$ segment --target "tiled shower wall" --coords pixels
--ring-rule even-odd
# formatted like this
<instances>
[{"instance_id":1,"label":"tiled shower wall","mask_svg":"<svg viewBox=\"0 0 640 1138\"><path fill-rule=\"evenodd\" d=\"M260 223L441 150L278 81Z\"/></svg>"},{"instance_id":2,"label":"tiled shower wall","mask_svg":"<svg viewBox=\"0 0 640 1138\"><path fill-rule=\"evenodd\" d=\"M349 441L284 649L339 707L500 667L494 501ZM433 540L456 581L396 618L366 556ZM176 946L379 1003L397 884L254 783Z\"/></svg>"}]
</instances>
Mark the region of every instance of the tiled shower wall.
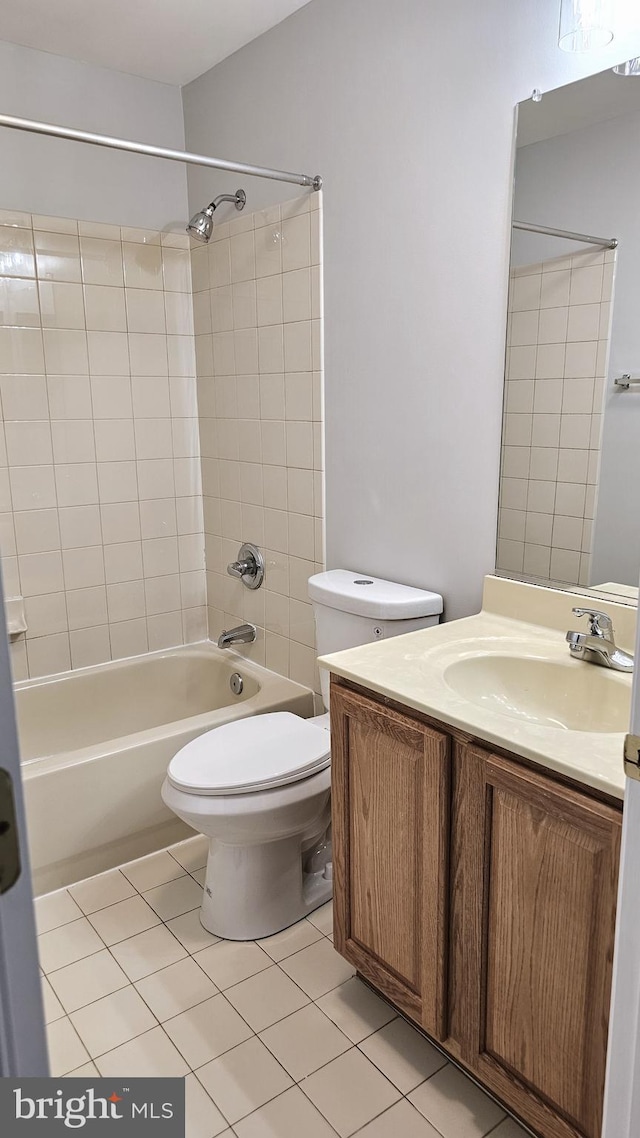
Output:
<instances>
[{"instance_id":1,"label":"tiled shower wall","mask_svg":"<svg viewBox=\"0 0 640 1138\"><path fill-rule=\"evenodd\" d=\"M571 583L590 584L591 535L600 455L601 416L608 352L615 251L583 253L516 268L510 280L508 338L497 559L497 570Z\"/></svg>"},{"instance_id":2,"label":"tiled shower wall","mask_svg":"<svg viewBox=\"0 0 640 1138\"><path fill-rule=\"evenodd\" d=\"M322 383L321 194L316 192L261 212L244 214L215 228L211 244L191 250L205 522L209 635L215 640L221 630L248 620L258 626L258 639L247 653L271 669L318 690L315 656L313 616L307 593L308 577L323 566ZM227 563L237 558L240 543L249 541L264 549L267 565L265 586L252 593L225 573Z\"/></svg>"},{"instance_id":3,"label":"tiled shower wall","mask_svg":"<svg viewBox=\"0 0 640 1138\"><path fill-rule=\"evenodd\" d=\"M5 595L24 594L29 629L12 644L14 677L38 676L206 637L204 552L189 251L187 234L165 234L4 211L0 215L0 475L1 543Z\"/></svg>"}]
</instances>

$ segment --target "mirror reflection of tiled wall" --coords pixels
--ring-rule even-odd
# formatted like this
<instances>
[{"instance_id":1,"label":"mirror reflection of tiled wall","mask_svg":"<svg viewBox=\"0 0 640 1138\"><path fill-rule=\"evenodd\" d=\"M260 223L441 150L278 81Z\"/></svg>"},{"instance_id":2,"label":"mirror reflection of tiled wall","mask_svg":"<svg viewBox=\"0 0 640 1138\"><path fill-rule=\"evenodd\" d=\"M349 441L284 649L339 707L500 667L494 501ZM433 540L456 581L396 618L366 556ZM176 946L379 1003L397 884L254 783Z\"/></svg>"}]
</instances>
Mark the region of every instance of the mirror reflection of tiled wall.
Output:
<instances>
[{"instance_id":1,"label":"mirror reflection of tiled wall","mask_svg":"<svg viewBox=\"0 0 640 1138\"><path fill-rule=\"evenodd\" d=\"M601 414L609 345L615 252L607 250L581 253L514 268L510 278L507 354L497 559L497 571L584 585L590 584L591 531L594 514L600 452Z\"/></svg>"}]
</instances>

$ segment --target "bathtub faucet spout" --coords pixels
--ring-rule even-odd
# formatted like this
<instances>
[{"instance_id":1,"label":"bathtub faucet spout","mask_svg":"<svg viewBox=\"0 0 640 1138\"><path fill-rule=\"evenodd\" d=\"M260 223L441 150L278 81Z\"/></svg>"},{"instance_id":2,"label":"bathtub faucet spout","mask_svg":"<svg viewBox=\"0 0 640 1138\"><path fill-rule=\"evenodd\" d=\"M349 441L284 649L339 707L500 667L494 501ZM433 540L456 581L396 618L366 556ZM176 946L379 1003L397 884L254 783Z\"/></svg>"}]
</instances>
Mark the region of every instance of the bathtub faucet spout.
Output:
<instances>
[{"instance_id":1,"label":"bathtub faucet spout","mask_svg":"<svg viewBox=\"0 0 640 1138\"><path fill-rule=\"evenodd\" d=\"M254 625L247 623L234 628L228 631L224 630L218 638L218 648L226 648L238 644L253 643L256 638L256 628Z\"/></svg>"}]
</instances>

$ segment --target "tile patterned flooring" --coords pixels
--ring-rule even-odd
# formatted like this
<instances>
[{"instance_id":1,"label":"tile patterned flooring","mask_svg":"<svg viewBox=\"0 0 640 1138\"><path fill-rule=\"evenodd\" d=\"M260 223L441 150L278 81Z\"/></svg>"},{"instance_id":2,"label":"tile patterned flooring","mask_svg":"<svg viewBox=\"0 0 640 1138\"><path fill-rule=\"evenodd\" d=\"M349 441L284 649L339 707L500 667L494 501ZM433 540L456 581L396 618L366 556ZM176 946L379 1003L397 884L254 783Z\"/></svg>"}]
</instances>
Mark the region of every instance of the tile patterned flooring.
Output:
<instances>
[{"instance_id":1,"label":"tile patterned flooring","mask_svg":"<svg viewBox=\"0 0 640 1138\"><path fill-rule=\"evenodd\" d=\"M207 848L206 839L197 837L36 900L36 907L51 1067L53 1075L186 1076L188 1138L368 1138L526 1138L526 1132L360 981L332 946L330 903L286 931L261 941L241 943L218 940L199 925L199 910Z\"/></svg>"}]
</instances>

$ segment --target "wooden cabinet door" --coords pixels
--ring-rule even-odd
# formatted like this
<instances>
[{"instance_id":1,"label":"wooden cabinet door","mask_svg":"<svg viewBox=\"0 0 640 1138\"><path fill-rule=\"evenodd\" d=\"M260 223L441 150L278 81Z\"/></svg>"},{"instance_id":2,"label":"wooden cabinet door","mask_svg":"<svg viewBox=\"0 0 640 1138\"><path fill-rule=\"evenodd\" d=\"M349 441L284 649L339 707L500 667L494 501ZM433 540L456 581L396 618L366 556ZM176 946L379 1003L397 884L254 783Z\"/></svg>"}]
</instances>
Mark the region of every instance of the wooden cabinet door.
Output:
<instances>
[{"instance_id":1,"label":"wooden cabinet door","mask_svg":"<svg viewBox=\"0 0 640 1138\"><path fill-rule=\"evenodd\" d=\"M450 1026L466 1063L476 1070L482 1081L546 1138L598 1138L601 1127L622 812L518 764L476 748L457 748L453 816L451 983L454 995Z\"/></svg>"},{"instance_id":2,"label":"wooden cabinet door","mask_svg":"<svg viewBox=\"0 0 640 1138\"><path fill-rule=\"evenodd\" d=\"M446 1035L445 1010L448 903L449 743L447 736L334 683L331 692L332 797L334 884L334 938L336 947L373 985L434 1037L442 1040Z\"/></svg>"}]
</instances>

